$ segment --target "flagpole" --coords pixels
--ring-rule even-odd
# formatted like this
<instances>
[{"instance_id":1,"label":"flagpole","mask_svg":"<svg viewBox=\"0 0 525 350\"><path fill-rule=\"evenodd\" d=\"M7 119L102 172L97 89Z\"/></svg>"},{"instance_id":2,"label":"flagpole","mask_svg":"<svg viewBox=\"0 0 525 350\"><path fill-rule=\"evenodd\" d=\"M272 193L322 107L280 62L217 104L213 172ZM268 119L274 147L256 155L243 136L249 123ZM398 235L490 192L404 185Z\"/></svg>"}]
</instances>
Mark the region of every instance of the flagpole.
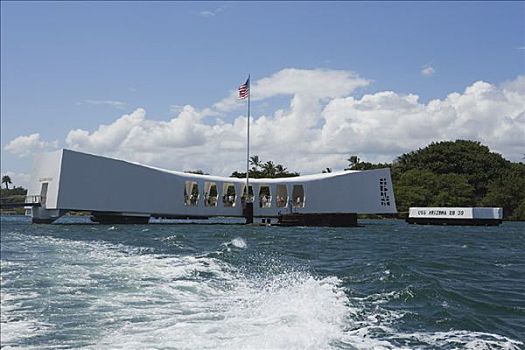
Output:
<instances>
[{"instance_id":1,"label":"flagpole","mask_svg":"<svg viewBox=\"0 0 525 350\"><path fill-rule=\"evenodd\" d=\"M250 95L251 95L250 88L250 75L248 75L248 78L244 84L239 87L239 98L242 99L248 98L247 105L247 142L246 165L246 185L245 189L246 193L244 197L243 206L243 215L246 220L246 224L253 224L253 203L250 197L249 192L249 165L250 157L249 159L250 151L250 104L251 100Z\"/></svg>"},{"instance_id":2,"label":"flagpole","mask_svg":"<svg viewBox=\"0 0 525 350\"><path fill-rule=\"evenodd\" d=\"M249 165L250 143L250 99L251 93L250 89L251 89L250 75L249 74L248 81L248 93L247 114L247 153L246 170L247 168L246 175L246 203L251 202L249 195Z\"/></svg>"}]
</instances>

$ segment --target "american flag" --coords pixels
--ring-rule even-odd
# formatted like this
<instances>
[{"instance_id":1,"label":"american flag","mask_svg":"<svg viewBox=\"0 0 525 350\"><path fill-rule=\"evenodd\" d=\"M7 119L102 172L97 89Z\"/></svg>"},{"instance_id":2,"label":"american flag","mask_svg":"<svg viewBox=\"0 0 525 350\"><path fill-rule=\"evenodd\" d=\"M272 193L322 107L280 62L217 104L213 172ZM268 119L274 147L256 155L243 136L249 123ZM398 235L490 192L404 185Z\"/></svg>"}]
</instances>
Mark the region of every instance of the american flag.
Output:
<instances>
[{"instance_id":1,"label":"american flag","mask_svg":"<svg viewBox=\"0 0 525 350\"><path fill-rule=\"evenodd\" d=\"M245 83L240 86L239 89L239 99L247 99L245 98L249 97L250 87L250 78L249 76Z\"/></svg>"}]
</instances>

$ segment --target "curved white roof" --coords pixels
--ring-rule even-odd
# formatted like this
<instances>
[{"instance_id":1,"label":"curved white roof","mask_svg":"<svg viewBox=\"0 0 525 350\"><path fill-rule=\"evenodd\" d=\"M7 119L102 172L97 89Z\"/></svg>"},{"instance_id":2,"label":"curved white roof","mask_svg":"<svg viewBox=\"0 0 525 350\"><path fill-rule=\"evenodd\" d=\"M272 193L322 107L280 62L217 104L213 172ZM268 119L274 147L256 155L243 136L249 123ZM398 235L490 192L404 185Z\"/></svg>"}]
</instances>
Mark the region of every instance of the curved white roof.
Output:
<instances>
[{"instance_id":1,"label":"curved white roof","mask_svg":"<svg viewBox=\"0 0 525 350\"><path fill-rule=\"evenodd\" d=\"M227 177L212 175L205 175L169 170L136 162L115 158L111 158L85 152L80 152L94 156L114 160L120 161L168 173L190 179L200 179L210 181L239 183L246 181L246 178ZM313 181L315 180L332 178L345 175L352 173L357 173L362 171L345 170L328 173L312 174L293 177L271 178L250 178L250 183L292 183ZM65 151L78 152L75 151L64 149Z\"/></svg>"}]
</instances>

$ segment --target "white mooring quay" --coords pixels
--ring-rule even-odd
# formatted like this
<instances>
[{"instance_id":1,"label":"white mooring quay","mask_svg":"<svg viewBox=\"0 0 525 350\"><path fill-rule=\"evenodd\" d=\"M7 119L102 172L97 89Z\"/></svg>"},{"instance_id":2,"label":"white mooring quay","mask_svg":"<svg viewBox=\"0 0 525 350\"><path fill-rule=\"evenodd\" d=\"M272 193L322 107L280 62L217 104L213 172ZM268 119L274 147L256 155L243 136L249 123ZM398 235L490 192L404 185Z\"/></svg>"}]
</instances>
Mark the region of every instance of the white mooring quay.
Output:
<instances>
[{"instance_id":1,"label":"white mooring quay","mask_svg":"<svg viewBox=\"0 0 525 350\"><path fill-rule=\"evenodd\" d=\"M35 156L31 180L26 200L26 208L34 223L51 223L69 211L87 211L92 213L92 220L103 223L147 223L150 217L167 218L204 218L220 216L229 217L243 217L246 195L246 179L193 174L166 170L121 160L64 149ZM353 215L360 213L393 214L397 212L389 168L366 171L346 171L279 179L250 179L248 193L253 204L253 217L274 218L287 213L310 215L328 214L328 216Z\"/></svg>"}]
</instances>

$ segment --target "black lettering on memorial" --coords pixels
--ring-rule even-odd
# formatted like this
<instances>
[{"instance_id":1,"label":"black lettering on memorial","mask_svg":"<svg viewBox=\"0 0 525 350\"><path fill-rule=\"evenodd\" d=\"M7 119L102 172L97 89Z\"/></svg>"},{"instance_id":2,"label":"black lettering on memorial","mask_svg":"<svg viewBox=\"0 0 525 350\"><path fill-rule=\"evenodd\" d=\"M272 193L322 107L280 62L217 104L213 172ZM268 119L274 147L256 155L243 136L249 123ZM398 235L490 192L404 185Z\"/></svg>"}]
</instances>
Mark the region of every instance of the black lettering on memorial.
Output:
<instances>
[{"instance_id":1,"label":"black lettering on memorial","mask_svg":"<svg viewBox=\"0 0 525 350\"><path fill-rule=\"evenodd\" d=\"M386 178L380 178L379 184L380 196L380 202L382 206L390 206L390 198L387 191L388 191Z\"/></svg>"}]
</instances>

